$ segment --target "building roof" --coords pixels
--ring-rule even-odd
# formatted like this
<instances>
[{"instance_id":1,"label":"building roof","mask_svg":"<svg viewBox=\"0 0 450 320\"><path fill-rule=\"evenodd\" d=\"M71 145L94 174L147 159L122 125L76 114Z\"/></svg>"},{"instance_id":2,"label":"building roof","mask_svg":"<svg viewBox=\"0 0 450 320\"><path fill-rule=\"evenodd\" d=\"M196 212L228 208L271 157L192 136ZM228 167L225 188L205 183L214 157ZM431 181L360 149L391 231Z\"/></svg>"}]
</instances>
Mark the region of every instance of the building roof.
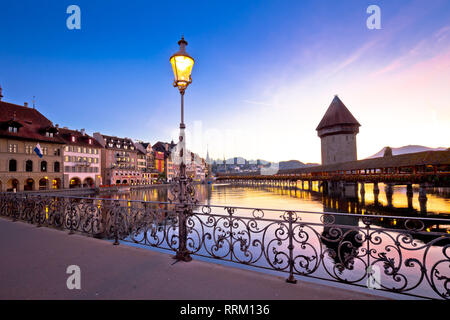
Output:
<instances>
[{"instance_id":1,"label":"building roof","mask_svg":"<svg viewBox=\"0 0 450 320\"><path fill-rule=\"evenodd\" d=\"M87 147L100 148L104 148L97 141L97 140L85 133L84 134L81 132L77 130L73 130L65 128L59 128L59 136L64 140L66 144ZM76 140L75 142L72 142L71 136L75 136ZM89 144L89 139L91 139L92 144Z\"/></svg>"},{"instance_id":2,"label":"building roof","mask_svg":"<svg viewBox=\"0 0 450 320\"><path fill-rule=\"evenodd\" d=\"M337 94L332 101L325 114L316 129L317 131L326 128L338 125L348 125L361 126L351 113L339 98Z\"/></svg>"},{"instance_id":3,"label":"building roof","mask_svg":"<svg viewBox=\"0 0 450 320\"><path fill-rule=\"evenodd\" d=\"M98 133L94 133L94 138L100 138L104 141L99 141L99 143L103 146L104 143L104 148L109 149L121 151L132 152L137 152L134 142L129 138L122 138L114 136L103 135L103 134L96 132ZM112 147L109 146L110 143L112 143ZM126 149L123 147L127 147Z\"/></svg>"},{"instance_id":4,"label":"building roof","mask_svg":"<svg viewBox=\"0 0 450 320\"><path fill-rule=\"evenodd\" d=\"M170 144L166 142L157 141L152 147L152 148L154 151L163 152L166 158L170 156L171 152L171 144Z\"/></svg>"},{"instance_id":5,"label":"building roof","mask_svg":"<svg viewBox=\"0 0 450 320\"><path fill-rule=\"evenodd\" d=\"M59 129L54 126L52 122L40 113L37 109L5 102L0 100L0 136L25 140L29 140L63 144L64 142L57 133ZM18 132L9 132L8 128L12 123L18 128ZM56 133L53 137L48 137L45 135L46 131Z\"/></svg>"},{"instance_id":6,"label":"building roof","mask_svg":"<svg viewBox=\"0 0 450 320\"><path fill-rule=\"evenodd\" d=\"M143 143L138 143L138 142L134 144L138 152L145 155L147 153L146 151L146 147L143 146Z\"/></svg>"}]
</instances>

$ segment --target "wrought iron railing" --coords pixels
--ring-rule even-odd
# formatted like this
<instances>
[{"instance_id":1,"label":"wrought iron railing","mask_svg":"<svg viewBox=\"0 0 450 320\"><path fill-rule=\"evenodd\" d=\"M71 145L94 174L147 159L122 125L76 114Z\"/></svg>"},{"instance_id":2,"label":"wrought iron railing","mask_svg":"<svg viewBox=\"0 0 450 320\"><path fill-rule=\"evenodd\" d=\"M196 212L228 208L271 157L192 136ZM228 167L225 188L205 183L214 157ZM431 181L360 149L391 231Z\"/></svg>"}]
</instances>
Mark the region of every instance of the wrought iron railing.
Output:
<instances>
[{"instance_id":1,"label":"wrought iron railing","mask_svg":"<svg viewBox=\"0 0 450 320\"><path fill-rule=\"evenodd\" d=\"M287 273L287 282L295 282L295 276L305 276L420 297L450 299L450 220L433 218L372 215L266 209L207 205L188 206L169 202L153 202L74 197L0 194L0 215L16 220L22 220L41 226L47 226L113 240L115 244L124 241L176 251L180 242L179 233L179 216L184 213L187 233L184 241L190 254L244 264L249 266Z\"/></svg>"}]
</instances>

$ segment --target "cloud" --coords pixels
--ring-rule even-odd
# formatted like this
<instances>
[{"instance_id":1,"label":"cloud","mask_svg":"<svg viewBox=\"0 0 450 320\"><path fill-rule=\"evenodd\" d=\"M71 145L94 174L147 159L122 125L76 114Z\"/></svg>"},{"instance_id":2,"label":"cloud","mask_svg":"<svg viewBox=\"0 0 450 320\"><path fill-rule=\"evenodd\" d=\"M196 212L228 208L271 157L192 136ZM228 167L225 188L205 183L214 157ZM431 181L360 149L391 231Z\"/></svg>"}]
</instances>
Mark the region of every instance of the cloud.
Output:
<instances>
[{"instance_id":1,"label":"cloud","mask_svg":"<svg viewBox=\"0 0 450 320\"><path fill-rule=\"evenodd\" d=\"M438 30L430 37L425 38L418 41L417 44L410 49L404 54L397 57L388 64L380 69L372 73L371 76L378 76L395 71L399 71L403 68L410 68L414 65L439 55L450 48L450 43L445 41L450 33L450 26L444 26Z\"/></svg>"}]
</instances>

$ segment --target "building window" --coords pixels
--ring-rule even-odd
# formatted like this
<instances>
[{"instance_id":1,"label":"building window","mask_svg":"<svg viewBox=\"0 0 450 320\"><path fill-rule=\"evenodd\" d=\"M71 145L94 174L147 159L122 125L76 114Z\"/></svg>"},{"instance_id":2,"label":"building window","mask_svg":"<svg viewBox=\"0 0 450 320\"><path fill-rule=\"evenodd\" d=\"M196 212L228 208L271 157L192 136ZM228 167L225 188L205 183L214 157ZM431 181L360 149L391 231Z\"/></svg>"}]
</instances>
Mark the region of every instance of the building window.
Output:
<instances>
[{"instance_id":1,"label":"building window","mask_svg":"<svg viewBox=\"0 0 450 320\"><path fill-rule=\"evenodd\" d=\"M60 164L57 160L57 162L54 162L54 172L60 172Z\"/></svg>"},{"instance_id":2,"label":"building window","mask_svg":"<svg viewBox=\"0 0 450 320\"><path fill-rule=\"evenodd\" d=\"M76 140L75 136L72 136L71 139L72 142L76 142Z\"/></svg>"},{"instance_id":3,"label":"building window","mask_svg":"<svg viewBox=\"0 0 450 320\"><path fill-rule=\"evenodd\" d=\"M65 157L64 161L67 162L69 162L69 156L65 156Z\"/></svg>"},{"instance_id":4,"label":"building window","mask_svg":"<svg viewBox=\"0 0 450 320\"><path fill-rule=\"evenodd\" d=\"M26 163L25 168L27 169L24 171L28 172L32 172L33 170L33 164L32 160L27 160Z\"/></svg>"},{"instance_id":5,"label":"building window","mask_svg":"<svg viewBox=\"0 0 450 320\"><path fill-rule=\"evenodd\" d=\"M8 129L9 132L16 133L18 132L18 128L13 126L9 126Z\"/></svg>"},{"instance_id":6,"label":"building window","mask_svg":"<svg viewBox=\"0 0 450 320\"><path fill-rule=\"evenodd\" d=\"M17 153L18 146L16 145L18 144L9 144L9 152L12 153Z\"/></svg>"},{"instance_id":7,"label":"building window","mask_svg":"<svg viewBox=\"0 0 450 320\"><path fill-rule=\"evenodd\" d=\"M42 161L41 164L41 172L47 172L47 163L46 161Z\"/></svg>"},{"instance_id":8,"label":"building window","mask_svg":"<svg viewBox=\"0 0 450 320\"><path fill-rule=\"evenodd\" d=\"M90 139L88 140L89 144L92 144L92 139Z\"/></svg>"},{"instance_id":9,"label":"building window","mask_svg":"<svg viewBox=\"0 0 450 320\"><path fill-rule=\"evenodd\" d=\"M15 159L11 159L10 161L9 159L9 170L10 172L14 172L17 171L17 161Z\"/></svg>"},{"instance_id":10,"label":"building window","mask_svg":"<svg viewBox=\"0 0 450 320\"><path fill-rule=\"evenodd\" d=\"M60 156L60 149L59 148L55 148L54 151L54 155L56 156Z\"/></svg>"},{"instance_id":11,"label":"building window","mask_svg":"<svg viewBox=\"0 0 450 320\"><path fill-rule=\"evenodd\" d=\"M68 152L69 150L69 146L65 146L65 151Z\"/></svg>"},{"instance_id":12,"label":"building window","mask_svg":"<svg viewBox=\"0 0 450 320\"><path fill-rule=\"evenodd\" d=\"M54 136L53 132L48 132L47 130L46 135L46 137L53 137Z\"/></svg>"},{"instance_id":13,"label":"building window","mask_svg":"<svg viewBox=\"0 0 450 320\"><path fill-rule=\"evenodd\" d=\"M33 146L31 145L27 145L26 144L25 149L26 154L32 154L33 152Z\"/></svg>"},{"instance_id":14,"label":"building window","mask_svg":"<svg viewBox=\"0 0 450 320\"><path fill-rule=\"evenodd\" d=\"M48 147L43 147L42 150L43 155L48 155Z\"/></svg>"}]
</instances>

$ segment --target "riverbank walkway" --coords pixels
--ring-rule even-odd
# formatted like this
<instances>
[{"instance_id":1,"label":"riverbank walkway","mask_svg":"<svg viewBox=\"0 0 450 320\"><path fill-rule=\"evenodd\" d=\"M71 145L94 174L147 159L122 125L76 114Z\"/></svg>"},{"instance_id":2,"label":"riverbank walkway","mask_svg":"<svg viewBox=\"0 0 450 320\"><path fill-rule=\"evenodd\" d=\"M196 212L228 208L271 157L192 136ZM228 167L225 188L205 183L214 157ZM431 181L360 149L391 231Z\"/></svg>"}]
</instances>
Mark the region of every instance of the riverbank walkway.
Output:
<instances>
[{"instance_id":1,"label":"riverbank walkway","mask_svg":"<svg viewBox=\"0 0 450 320\"><path fill-rule=\"evenodd\" d=\"M330 286L300 281L295 284L287 284L283 278L273 275L196 260L187 263L174 261L171 254L125 245L113 246L111 242L80 235L70 235L66 232L0 218L0 299L197 299L238 299L260 300L283 299L336 299L340 300L355 299L384 299L377 296ZM81 290L68 290L66 283L70 275L65 272L69 265L78 265L81 270Z\"/></svg>"}]
</instances>

